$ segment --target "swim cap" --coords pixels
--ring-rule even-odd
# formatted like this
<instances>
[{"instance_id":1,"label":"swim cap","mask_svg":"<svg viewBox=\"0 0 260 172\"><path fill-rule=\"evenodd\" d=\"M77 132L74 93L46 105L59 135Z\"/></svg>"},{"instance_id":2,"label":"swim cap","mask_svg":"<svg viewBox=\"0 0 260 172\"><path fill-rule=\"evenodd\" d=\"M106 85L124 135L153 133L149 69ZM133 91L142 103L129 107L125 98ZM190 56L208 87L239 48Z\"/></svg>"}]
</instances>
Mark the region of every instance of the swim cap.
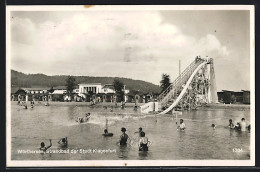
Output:
<instances>
[{"instance_id":1,"label":"swim cap","mask_svg":"<svg viewBox=\"0 0 260 172\"><path fill-rule=\"evenodd\" d=\"M127 129L123 127L122 129L121 127L121 131L125 132L126 130Z\"/></svg>"}]
</instances>

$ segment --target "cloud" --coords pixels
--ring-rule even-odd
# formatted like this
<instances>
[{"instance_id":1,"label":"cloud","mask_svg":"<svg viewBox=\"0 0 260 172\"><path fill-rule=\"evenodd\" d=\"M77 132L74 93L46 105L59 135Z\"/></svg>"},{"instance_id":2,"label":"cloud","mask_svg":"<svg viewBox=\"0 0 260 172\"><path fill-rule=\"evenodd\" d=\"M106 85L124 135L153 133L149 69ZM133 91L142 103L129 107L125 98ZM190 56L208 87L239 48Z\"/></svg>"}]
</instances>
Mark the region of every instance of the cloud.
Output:
<instances>
[{"instance_id":1,"label":"cloud","mask_svg":"<svg viewBox=\"0 0 260 172\"><path fill-rule=\"evenodd\" d=\"M160 14L156 12L81 12L67 16L63 19L59 21L52 21L51 18L47 21L40 23L33 22L32 19L15 17L11 24L12 46L12 64L15 69L32 73L42 72L48 74L71 74L84 75L107 76L120 76L146 80L155 83L159 83L161 73L168 73L175 77L178 73L177 64L179 59L182 59L183 66L187 66L197 55L220 56L229 56L228 48L222 45L215 35L208 34L198 40L194 37L183 33L177 26L167 23L163 23ZM23 70L19 65L21 61L29 62L23 66ZM32 65L38 67L32 69Z\"/></svg>"}]
</instances>

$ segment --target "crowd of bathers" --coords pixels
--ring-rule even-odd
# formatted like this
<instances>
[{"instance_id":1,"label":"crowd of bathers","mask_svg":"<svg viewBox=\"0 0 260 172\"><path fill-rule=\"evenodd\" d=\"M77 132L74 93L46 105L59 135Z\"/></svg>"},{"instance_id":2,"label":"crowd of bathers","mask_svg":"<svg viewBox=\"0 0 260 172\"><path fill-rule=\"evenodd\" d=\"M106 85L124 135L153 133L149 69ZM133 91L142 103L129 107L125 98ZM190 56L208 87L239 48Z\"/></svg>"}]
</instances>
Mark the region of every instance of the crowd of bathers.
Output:
<instances>
[{"instance_id":1,"label":"crowd of bathers","mask_svg":"<svg viewBox=\"0 0 260 172\"><path fill-rule=\"evenodd\" d=\"M241 121L242 122L237 122L236 126L235 124L234 126L232 119L229 119L229 123L228 127L231 129L234 129L238 131L245 131L249 130L249 132L251 128L250 124L248 125L246 124L245 119L246 118L242 118Z\"/></svg>"}]
</instances>

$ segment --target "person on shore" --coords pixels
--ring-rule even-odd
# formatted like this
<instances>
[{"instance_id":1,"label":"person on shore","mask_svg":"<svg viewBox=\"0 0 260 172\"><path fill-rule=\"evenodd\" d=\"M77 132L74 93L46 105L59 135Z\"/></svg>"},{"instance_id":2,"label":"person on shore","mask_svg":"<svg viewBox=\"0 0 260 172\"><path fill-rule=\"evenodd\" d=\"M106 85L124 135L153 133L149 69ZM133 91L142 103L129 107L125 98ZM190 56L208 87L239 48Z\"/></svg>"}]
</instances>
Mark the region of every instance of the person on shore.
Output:
<instances>
[{"instance_id":1,"label":"person on shore","mask_svg":"<svg viewBox=\"0 0 260 172\"><path fill-rule=\"evenodd\" d=\"M140 134L141 137L138 144L139 150L140 151L148 151L148 148L151 143L148 139L149 138L145 137L145 132L142 131Z\"/></svg>"},{"instance_id":2,"label":"person on shore","mask_svg":"<svg viewBox=\"0 0 260 172\"><path fill-rule=\"evenodd\" d=\"M177 129L184 130L185 130L186 127L184 122L183 119L180 119L180 124Z\"/></svg>"},{"instance_id":3,"label":"person on shore","mask_svg":"<svg viewBox=\"0 0 260 172\"><path fill-rule=\"evenodd\" d=\"M231 129L234 129L235 127L232 121L232 119L229 119L229 123L228 127Z\"/></svg>"},{"instance_id":4,"label":"person on shore","mask_svg":"<svg viewBox=\"0 0 260 172\"><path fill-rule=\"evenodd\" d=\"M121 128L122 135L120 137L120 142L119 140L120 145L127 145L127 141L129 137L128 136L125 132L126 132L126 128L122 127L124 128Z\"/></svg>"},{"instance_id":5,"label":"person on shore","mask_svg":"<svg viewBox=\"0 0 260 172\"><path fill-rule=\"evenodd\" d=\"M50 138L49 142L50 140L50 145L46 147L44 142L41 142L41 145L40 150L44 151L44 152L52 146L52 143Z\"/></svg>"},{"instance_id":6,"label":"person on shore","mask_svg":"<svg viewBox=\"0 0 260 172\"><path fill-rule=\"evenodd\" d=\"M67 137L66 138L62 138L58 141L58 145L59 144L64 147L68 145Z\"/></svg>"},{"instance_id":7,"label":"person on shore","mask_svg":"<svg viewBox=\"0 0 260 172\"><path fill-rule=\"evenodd\" d=\"M241 121L241 125L240 123L241 129L241 131L246 131L246 125L245 118L242 118Z\"/></svg>"}]
</instances>

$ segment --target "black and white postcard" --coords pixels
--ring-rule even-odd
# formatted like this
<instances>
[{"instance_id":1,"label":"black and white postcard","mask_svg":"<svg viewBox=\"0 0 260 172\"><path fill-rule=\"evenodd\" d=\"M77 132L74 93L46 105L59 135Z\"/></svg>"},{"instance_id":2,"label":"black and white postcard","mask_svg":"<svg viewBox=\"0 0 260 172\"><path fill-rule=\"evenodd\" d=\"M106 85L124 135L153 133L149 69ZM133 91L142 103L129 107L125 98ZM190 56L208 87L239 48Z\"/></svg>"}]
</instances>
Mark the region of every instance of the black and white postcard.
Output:
<instances>
[{"instance_id":1,"label":"black and white postcard","mask_svg":"<svg viewBox=\"0 0 260 172\"><path fill-rule=\"evenodd\" d=\"M6 48L7 52L6 63L6 95L7 167L80 166L84 167L99 166L255 166L255 73L254 6L250 5L180 6L176 5L158 6L141 5L135 6L119 5L27 6L6 6Z\"/></svg>"}]
</instances>

